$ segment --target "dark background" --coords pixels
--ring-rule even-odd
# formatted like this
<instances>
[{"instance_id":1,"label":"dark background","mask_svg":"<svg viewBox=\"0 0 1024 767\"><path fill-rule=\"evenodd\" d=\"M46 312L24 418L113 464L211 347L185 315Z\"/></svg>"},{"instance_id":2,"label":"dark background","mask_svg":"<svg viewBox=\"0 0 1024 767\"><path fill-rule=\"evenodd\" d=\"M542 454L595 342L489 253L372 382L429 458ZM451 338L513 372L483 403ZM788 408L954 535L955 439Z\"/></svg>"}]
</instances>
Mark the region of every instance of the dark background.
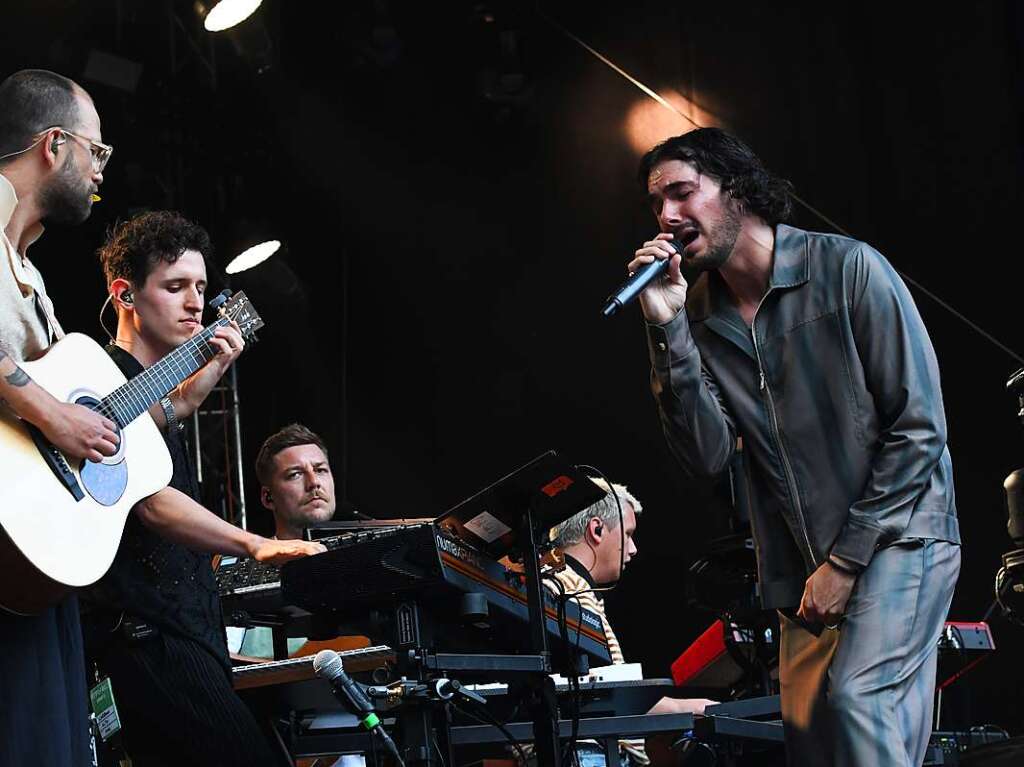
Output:
<instances>
[{"instance_id":1,"label":"dark background","mask_svg":"<svg viewBox=\"0 0 1024 767\"><path fill-rule=\"evenodd\" d=\"M642 324L635 309L609 322L597 311L636 247L656 229L633 177L641 148L693 126L654 102L569 37L570 31L656 91L688 98L699 116L736 131L818 211L887 255L896 267L1020 353L1019 327L1022 42L1024 25L1014 0L961 4L953 14L930 7L693 3L344 2L266 0L254 16L230 33L206 34L190 2L36 0L4 4L0 74L31 66L54 69L81 82L96 99L106 141L116 146L93 217L74 231L50 231L33 249L65 327L104 337L95 319L105 289L94 253L111 223L139 209L174 207L209 227L221 267L245 246L272 236L285 242L280 254L238 279L268 324L239 365L249 508L254 527L267 529L250 469L258 443L273 429L297 419L325 436L346 505L378 517L434 515L542 451L552 447L625 483L644 503L637 562L608 603L629 659L644 661L648 676L667 676L667 665L713 619L684 605L686 568L725 527L704 489L687 487L667 454L651 399ZM986 611L1006 538L1003 477L1024 462L1021 428L1003 384L1019 362L914 287L941 365L964 543L963 567L951 618L976 621ZM1024 731L1023 630L993 618L998 652L970 675L974 721ZM95 52L117 55L138 69L134 88L115 87L96 78ZM795 223L824 231L831 225L801 207Z\"/></svg>"}]
</instances>

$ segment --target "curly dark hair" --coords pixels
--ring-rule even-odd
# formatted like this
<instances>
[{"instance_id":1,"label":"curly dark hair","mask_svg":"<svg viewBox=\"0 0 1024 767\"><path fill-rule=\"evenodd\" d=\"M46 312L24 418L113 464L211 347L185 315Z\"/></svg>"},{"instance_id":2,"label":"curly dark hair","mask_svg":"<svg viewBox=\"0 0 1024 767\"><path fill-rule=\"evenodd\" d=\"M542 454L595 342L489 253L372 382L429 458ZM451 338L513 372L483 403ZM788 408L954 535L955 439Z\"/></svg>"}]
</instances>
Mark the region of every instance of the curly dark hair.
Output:
<instances>
[{"instance_id":1,"label":"curly dark hair","mask_svg":"<svg viewBox=\"0 0 1024 767\"><path fill-rule=\"evenodd\" d=\"M747 212L758 216L771 226L788 220L792 212L791 183L770 173L750 148L739 139L718 128L701 128L666 140L648 151L641 160L637 176L645 191L651 170L660 163L670 160L681 160L691 165L700 173L718 180L722 190L741 202Z\"/></svg>"},{"instance_id":2,"label":"curly dark hair","mask_svg":"<svg viewBox=\"0 0 1024 767\"><path fill-rule=\"evenodd\" d=\"M108 234L106 241L98 253L108 284L119 278L129 280L134 286L141 288L156 265L161 261L175 263L186 250L196 250L208 261L212 254L212 244L206 230L173 211L155 211L144 213L116 225Z\"/></svg>"},{"instance_id":3,"label":"curly dark hair","mask_svg":"<svg viewBox=\"0 0 1024 767\"><path fill-rule=\"evenodd\" d=\"M256 459L256 473L261 486L268 486L273 472L272 462L275 456L284 450L293 447L310 444L317 445L327 459L328 453L325 443L315 432L300 424L294 423L284 427L266 439L260 449Z\"/></svg>"}]
</instances>

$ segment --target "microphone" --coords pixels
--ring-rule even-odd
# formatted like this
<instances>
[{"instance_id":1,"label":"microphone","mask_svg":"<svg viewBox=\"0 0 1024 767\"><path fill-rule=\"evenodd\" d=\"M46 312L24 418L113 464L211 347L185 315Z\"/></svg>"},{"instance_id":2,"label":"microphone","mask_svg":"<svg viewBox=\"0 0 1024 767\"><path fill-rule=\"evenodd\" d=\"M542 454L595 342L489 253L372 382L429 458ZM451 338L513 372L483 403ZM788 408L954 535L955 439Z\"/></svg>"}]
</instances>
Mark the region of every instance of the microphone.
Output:
<instances>
[{"instance_id":1,"label":"microphone","mask_svg":"<svg viewBox=\"0 0 1024 767\"><path fill-rule=\"evenodd\" d=\"M666 272L671 257L664 259L656 259L651 263L645 265L630 275L618 290L608 298L601 314L609 318L634 299L655 279ZM676 252L682 254L686 246L696 239L699 233L697 230L690 230L678 241L674 239L664 241Z\"/></svg>"},{"instance_id":2,"label":"microphone","mask_svg":"<svg viewBox=\"0 0 1024 767\"><path fill-rule=\"evenodd\" d=\"M342 658L335 650L325 649L317 653L313 662L314 673L329 682L335 695L343 704L347 708L359 718L360 722L372 735L376 735L382 742L401 767L405 766L397 747L385 730L376 714L372 703L360 685L350 678L344 670Z\"/></svg>"}]
</instances>

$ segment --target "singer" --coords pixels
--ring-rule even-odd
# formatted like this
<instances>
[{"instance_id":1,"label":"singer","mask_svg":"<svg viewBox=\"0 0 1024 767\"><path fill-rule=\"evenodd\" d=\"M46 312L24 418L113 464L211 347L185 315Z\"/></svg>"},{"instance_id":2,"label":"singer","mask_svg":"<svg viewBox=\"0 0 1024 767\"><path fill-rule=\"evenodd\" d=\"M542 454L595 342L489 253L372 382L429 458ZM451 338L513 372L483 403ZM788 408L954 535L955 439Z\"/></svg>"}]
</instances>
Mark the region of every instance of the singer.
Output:
<instances>
[{"instance_id":1,"label":"singer","mask_svg":"<svg viewBox=\"0 0 1024 767\"><path fill-rule=\"evenodd\" d=\"M959 572L960 542L938 367L930 339L907 288L887 260L864 242L787 227L790 185L768 172L746 144L719 129L701 129L665 141L643 156L639 174L661 233L638 249L628 267L634 273L657 259L670 259L667 272L639 294L647 328L653 388L667 440L683 471L692 478L708 478L725 471L740 436L745 447L763 606L781 610L780 678L788 760L791 765L921 765L929 738L938 639ZM680 254L668 243L697 233Z\"/></svg>"}]
</instances>

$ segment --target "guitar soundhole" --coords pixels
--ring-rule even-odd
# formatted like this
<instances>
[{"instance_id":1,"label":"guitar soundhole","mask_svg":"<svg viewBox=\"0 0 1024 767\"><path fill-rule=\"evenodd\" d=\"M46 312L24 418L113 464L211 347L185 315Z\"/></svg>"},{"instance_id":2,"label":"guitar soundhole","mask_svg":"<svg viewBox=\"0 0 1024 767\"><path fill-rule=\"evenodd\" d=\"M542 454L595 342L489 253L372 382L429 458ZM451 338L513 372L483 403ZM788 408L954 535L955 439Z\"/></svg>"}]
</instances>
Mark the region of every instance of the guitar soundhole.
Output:
<instances>
[{"instance_id":1,"label":"guitar soundhole","mask_svg":"<svg viewBox=\"0 0 1024 767\"><path fill-rule=\"evenodd\" d=\"M128 472L125 460L124 434L118 428L118 434L120 441L117 452L98 463L86 460L80 465L80 480L85 490L97 503L107 506L114 505L122 496L127 486ZM94 410L99 409L101 402L92 396L82 396L75 399L76 403Z\"/></svg>"}]
</instances>

